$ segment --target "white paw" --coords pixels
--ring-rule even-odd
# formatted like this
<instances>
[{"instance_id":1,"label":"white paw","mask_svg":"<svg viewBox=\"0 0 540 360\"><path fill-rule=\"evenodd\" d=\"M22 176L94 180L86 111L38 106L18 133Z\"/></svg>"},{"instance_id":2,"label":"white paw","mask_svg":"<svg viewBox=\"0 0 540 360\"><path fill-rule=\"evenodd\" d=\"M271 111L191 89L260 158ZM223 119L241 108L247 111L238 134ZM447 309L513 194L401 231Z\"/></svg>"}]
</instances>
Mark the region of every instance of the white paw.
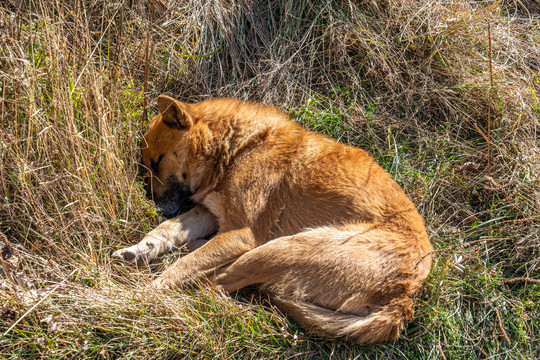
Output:
<instances>
[{"instance_id":1,"label":"white paw","mask_svg":"<svg viewBox=\"0 0 540 360\"><path fill-rule=\"evenodd\" d=\"M118 259L131 263L138 263L141 259L141 258L140 254L136 251L135 247L131 247L129 248L121 249L116 251L112 254L112 258L117 259Z\"/></svg>"},{"instance_id":2,"label":"white paw","mask_svg":"<svg viewBox=\"0 0 540 360\"><path fill-rule=\"evenodd\" d=\"M138 244L133 246L115 251L112 255L112 257L130 263L140 265L145 264L155 259L159 254L170 250L165 241L158 238L148 238L148 236Z\"/></svg>"}]
</instances>

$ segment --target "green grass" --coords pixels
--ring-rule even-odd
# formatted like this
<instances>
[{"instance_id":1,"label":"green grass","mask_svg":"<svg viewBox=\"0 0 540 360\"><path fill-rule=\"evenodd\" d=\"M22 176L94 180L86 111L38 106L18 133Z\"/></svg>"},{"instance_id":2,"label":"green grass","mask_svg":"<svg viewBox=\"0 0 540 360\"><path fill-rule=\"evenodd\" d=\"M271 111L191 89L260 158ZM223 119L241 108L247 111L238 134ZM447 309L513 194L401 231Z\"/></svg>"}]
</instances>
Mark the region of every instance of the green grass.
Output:
<instances>
[{"instance_id":1,"label":"green grass","mask_svg":"<svg viewBox=\"0 0 540 360\"><path fill-rule=\"evenodd\" d=\"M344 6L322 2L250 2L231 8L218 0L210 11L202 2L151 1L131 7L124 3L70 1L48 3L40 0L29 3L0 5L0 234L3 255L0 270L0 358L159 358L458 359L495 358L530 359L540 357L540 171L538 49L539 8L531 2L469 1L382 1ZM422 213L436 252L432 271L415 301L416 315L396 341L366 347L314 337L288 319L252 288L227 297L209 288L178 292L153 292L144 286L178 256L168 254L150 268L134 268L111 262L110 255L115 249L137 242L162 219L154 205L146 199L138 174L139 146L149 116L156 112L155 99L161 92L194 102L212 96L233 96L275 103L306 127L368 151L400 183ZM494 88L490 99L487 22L492 27ZM487 141L488 107L491 121L489 159Z\"/></svg>"}]
</instances>

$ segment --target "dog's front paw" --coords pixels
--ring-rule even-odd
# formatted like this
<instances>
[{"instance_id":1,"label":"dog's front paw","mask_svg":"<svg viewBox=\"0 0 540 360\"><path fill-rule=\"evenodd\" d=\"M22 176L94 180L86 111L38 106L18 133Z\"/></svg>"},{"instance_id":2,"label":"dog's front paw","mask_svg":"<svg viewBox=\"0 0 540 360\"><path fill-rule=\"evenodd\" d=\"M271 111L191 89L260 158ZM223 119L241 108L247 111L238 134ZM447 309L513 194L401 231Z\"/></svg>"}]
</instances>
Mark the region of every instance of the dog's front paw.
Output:
<instances>
[{"instance_id":1,"label":"dog's front paw","mask_svg":"<svg viewBox=\"0 0 540 360\"><path fill-rule=\"evenodd\" d=\"M151 282L150 287L156 289L169 289L182 286L182 281L179 281L179 277L175 276L173 271L167 271L162 274L156 279Z\"/></svg>"},{"instance_id":2,"label":"dog's front paw","mask_svg":"<svg viewBox=\"0 0 540 360\"><path fill-rule=\"evenodd\" d=\"M137 250L137 246L133 246L131 247L117 250L112 254L112 258L114 259L118 259L126 262L139 265L143 263L143 256L141 256L141 252Z\"/></svg>"},{"instance_id":3,"label":"dog's front paw","mask_svg":"<svg viewBox=\"0 0 540 360\"><path fill-rule=\"evenodd\" d=\"M155 280L151 282L150 286L151 288L160 290L167 289L171 288L173 286L171 282L160 277Z\"/></svg>"},{"instance_id":4,"label":"dog's front paw","mask_svg":"<svg viewBox=\"0 0 540 360\"><path fill-rule=\"evenodd\" d=\"M155 259L162 253L171 250L171 244L164 238L149 233L139 244L126 248L115 251L112 255L113 258L119 259L129 263L140 265L146 264Z\"/></svg>"}]
</instances>

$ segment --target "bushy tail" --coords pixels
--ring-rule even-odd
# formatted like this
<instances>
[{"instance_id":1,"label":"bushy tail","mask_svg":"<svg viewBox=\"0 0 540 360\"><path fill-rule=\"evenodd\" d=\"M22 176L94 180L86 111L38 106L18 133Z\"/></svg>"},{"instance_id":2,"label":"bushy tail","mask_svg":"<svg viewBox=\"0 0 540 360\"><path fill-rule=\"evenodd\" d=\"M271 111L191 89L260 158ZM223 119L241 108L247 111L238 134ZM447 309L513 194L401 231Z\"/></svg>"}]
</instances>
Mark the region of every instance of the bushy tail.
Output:
<instances>
[{"instance_id":1,"label":"bushy tail","mask_svg":"<svg viewBox=\"0 0 540 360\"><path fill-rule=\"evenodd\" d=\"M402 330L404 321L412 319L413 315L412 301L409 297L398 298L366 315L348 314L330 310L313 304L302 302L297 302L282 298L274 297L273 301L279 308L305 328L320 335L355 343L372 343L386 341L397 338Z\"/></svg>"}]
</instances>

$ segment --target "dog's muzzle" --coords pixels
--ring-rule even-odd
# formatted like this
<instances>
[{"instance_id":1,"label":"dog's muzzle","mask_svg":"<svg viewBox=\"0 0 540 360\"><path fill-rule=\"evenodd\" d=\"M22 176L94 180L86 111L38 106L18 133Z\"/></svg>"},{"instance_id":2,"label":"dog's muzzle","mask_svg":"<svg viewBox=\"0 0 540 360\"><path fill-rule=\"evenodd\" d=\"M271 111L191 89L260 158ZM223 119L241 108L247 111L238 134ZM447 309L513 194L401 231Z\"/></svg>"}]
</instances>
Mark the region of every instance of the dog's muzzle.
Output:
<instances>
[{"instance_id":1,"label":"dog's muzzle","mask_svg":"<svg viewBox=\"0 0 540 360\"><path fill-rule=\"evenodd\" d=\"M192 193L188 187L176 181L172 181L170 187L163 195L159 196L156 195L147 190L147 194L148 198L153 200L162 211L163 216L167 218L171 218L176 216L189 210L195 206L195 204L191 199Z\"/></svg>"}]
</instances>

